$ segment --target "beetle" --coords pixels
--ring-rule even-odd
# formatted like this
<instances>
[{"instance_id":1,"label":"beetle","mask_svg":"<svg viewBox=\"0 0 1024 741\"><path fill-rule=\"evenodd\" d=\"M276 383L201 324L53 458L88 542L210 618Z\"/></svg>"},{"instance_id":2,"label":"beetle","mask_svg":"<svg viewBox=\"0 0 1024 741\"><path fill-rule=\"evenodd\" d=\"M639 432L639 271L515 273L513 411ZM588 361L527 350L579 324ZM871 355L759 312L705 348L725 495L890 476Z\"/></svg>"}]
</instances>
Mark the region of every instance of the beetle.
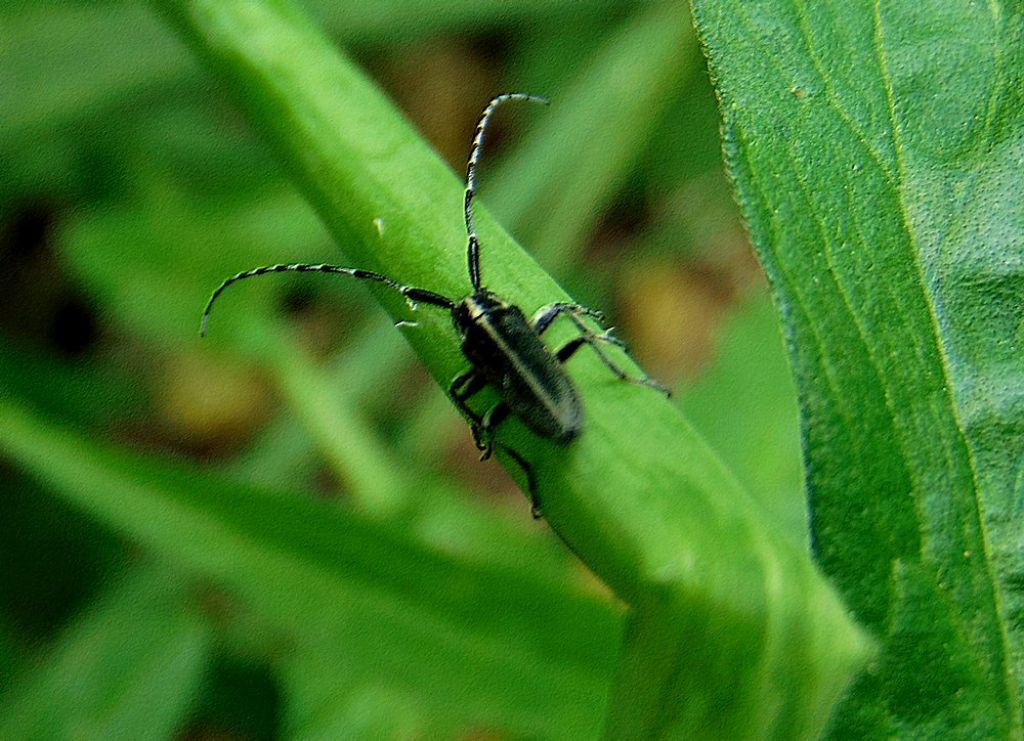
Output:
<instances>
[{"instance_id":1,"label":"beetle","mask_svg":"<svg viewBox=\"0 0 1024 741\"><path fill-rule=\"evenodd\" d=\"M590 346L604 365L621 380L647 386L669 395L669 390L650 378L630 376L608 357L601 345L612 345L625 349L625 344L607 330L595 333L583 318L604 322L602 313L575 303L561 301L541 308L530 320L519 307L508 302L482 284L480 269L480 245L473 221L473 203L476 186L476 169L480 158L486 128L496 108L508 101L524 101L548 105L547 99L524 93L504 93L493 98L483 111L476 128L467 167L464 213L468 241L467 260L472 293L458 301L429 290L405 285L374 271L325 264L277 264L254 268L227 278L212 292L201 317L200 335L204 337L213 305L227 287L241 280L272 273L291 272L314 272L334 274L380 283L402 294L414 311L420 303L446 309L461 340L461 350L471 366L452 381L447 393L469 422L472 435L484 461L490 457L497 445L525 471L534 518L540 516L536 482L532 467L517 451L495 442L495 430L510 414L524 423L535 435L564 444L579 436L583 428L583 410L578 391L563 366L581 347ZM555 352L544 343L542 335L559 316L568 317L580 333ZM469 399L489 385L497 390L501 400L482 416L469 406Z\"/></svg>"}]
</instances>

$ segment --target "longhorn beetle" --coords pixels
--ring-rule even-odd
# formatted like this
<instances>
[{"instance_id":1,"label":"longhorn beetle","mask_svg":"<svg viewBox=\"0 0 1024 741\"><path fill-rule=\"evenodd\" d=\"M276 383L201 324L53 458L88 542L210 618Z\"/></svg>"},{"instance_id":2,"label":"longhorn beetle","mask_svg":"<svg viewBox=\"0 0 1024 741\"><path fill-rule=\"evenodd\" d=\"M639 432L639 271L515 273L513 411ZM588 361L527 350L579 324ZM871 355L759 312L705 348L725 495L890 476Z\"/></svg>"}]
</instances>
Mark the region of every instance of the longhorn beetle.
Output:
<instances>
[{"instance_id":1,"label":"longhorn beetle","mask_svg":"<svg viewBox=\"0 0 1024 741\"><path fill-rule=\"evenodd\" d=\"M606 330L596 334L582 319L588 317L603 322L602 313L568 301L544 306L528 321L522 310L482 285L480 271L480 246L473 219L476 171L488 122L496 108L509 100L549 104L545 98L523 93L504 93L493 98L485 108L476 128L467 167L464 213L468 240L467 257L472 293L458 301L428 290L404 285L384 275L366 270L323 264L278 264L255 268L227 278L213 291L201 317L200 335L204 337L213 304L230 284L253 277L286 271L331 273L380 283L401 293L414 311L419 302L448 310L470 368L456 377L449 386L448 395L467 418L482 461L490 457L497 443L526 473L534 518L540 516L536 481L532 468L519 453L494 441L494 431L511 413L538 436L565 444L581 434L583 415L579 394L562 366L583 346L590 346L605 366L621 380L651 387L668 395L670 391L648 377L632 377L614 363L600 347L605 343L625 349L624 343ZM553 353L540 338L556 319L564 315L574 323L580 334ZM468 400L488 385L495 388L502 399L482 416L469 407Z\"/></svg>"}]
</instances>

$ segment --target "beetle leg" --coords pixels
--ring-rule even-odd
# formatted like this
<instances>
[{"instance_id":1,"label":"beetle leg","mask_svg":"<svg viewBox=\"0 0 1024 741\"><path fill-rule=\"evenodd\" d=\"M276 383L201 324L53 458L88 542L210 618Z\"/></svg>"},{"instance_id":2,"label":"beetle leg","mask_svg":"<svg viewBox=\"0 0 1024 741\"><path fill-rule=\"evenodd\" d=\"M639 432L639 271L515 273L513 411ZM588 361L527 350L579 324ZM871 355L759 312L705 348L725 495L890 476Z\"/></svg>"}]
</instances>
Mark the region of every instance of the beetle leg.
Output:
<instances>
[{"instance_id":1,"label":"beetle leg","mask_svg":"<svg viewBox=\"0 0 1024 741\"><path fill-rule=\"evenodd\" d=\"M564 314L571 320L580 332L580 336L572 340L560 349L557 354L559 361L565 363L582 345L590 345L604 365L620 379L634 384L648 386L671 397L671 391L656 381L647 377L632 377L613 362L601 348L601 344L612 344L628 352L626 344L620 339L611 334L610 328L597 335L587 326L582 317L589 316L601 322L605 319L601 312L574 303L560 302L541 308L532 319L531 325L538 334L542 334L553 322L558 317Z\"/></svg>"},{"instance_id":2,"label":"beetle leg","mask_svg":"<svg viewBox=\"0 0 1024 741\"><path fill-rule=\"evenodd\" d=\"M485 387L487 381L474 369L470 369L455 377L449 386L448 394L456 405L471 422L471 427L475 440L479 434L478 430L483 421L482 417L469 407L466 401Z\"/></svg>"},{"instance_id":3,"label":"beetle leg","mask_svg":"<svg viewBox=\"0 0 1024 741\"><path fill-rule=\"evenodd\" d=\"M471 368L456 376L449 385L448 391L449 395L462 399L467 398L471 396L483 387L482 380L476 369Z\"/></svg>"},{"instance_id":4,"label":"beetle leg","mask_svg":"<svg viewBox=\"0 0 1024 741\"><path fill-rule=\"evenodd\" d=\"M495 445L494 438L494 431L509 415L511 410L505 402L499 402L485 414L479 427L473 431L474 439L478 448L482 453L480 460L484 461L491 457Z\"/></svg>"},{"instance_id":5,"label":"beetle leg","mask_svg":"<svg viewBox=\"0 0 1024 741\"><path fill-rule=\"evenodd\" d=\"M645 376L639 377L631 376L612 361L602 349L601 344L611 344L625 349L625 344L607 331L600 334L591 333L578 317L570 314L582 334L571 340L556 352L556 356L560 362L564 363L582 347L586 345L590 346L604 365L621 380L638 385L646 386L656 390L670 397L672 391L656 381Z\"/></svg>"},{"instance_id":6,"label":"beetle leg","mask_svg":"<svg viewBox=\"0 0 1024 741\"><path fill-rule=\"evenodd\" d=\"M531 321L531 325L538 335L543 334L555 319L562 314L568 314L575 317L584 316L592 317L602 325L606 319L602 312L578 304L567 302L559 302L542 307L534 316Z\"/></svg>"},{"instance_id":7,"label":"beetle leg","mask_svg":"<svg viewBox=\"0 0 1024 741\"><path fill-rule=\"evenodd\" d=\"M520 466L527 478L527 487L531 505L531 514L534 519L540 519L542 515L540 504L537 494L537 484L533 468L521 455L511 448L507 446L499 444L499 447Z\"/></svg>"},{"instance_id":8,"label":"beetle leg","mask_svg":"<svg viewBox=\"0 0 1024 741\"><path fill-rule=\"evenodd\" d=\"M537 494L537 483L532 466L518 453L511 448L494 440L494 430L509 417L511 409L503 402L499 402L484 415L479 425L471 426L473 437L478 449L482 451L480 461L485 461L491 457L497 446L518 464L526 476L528 493L531 503L531 514L534 519L541 519L541 511Z\"/></svg>"}]
</instances>

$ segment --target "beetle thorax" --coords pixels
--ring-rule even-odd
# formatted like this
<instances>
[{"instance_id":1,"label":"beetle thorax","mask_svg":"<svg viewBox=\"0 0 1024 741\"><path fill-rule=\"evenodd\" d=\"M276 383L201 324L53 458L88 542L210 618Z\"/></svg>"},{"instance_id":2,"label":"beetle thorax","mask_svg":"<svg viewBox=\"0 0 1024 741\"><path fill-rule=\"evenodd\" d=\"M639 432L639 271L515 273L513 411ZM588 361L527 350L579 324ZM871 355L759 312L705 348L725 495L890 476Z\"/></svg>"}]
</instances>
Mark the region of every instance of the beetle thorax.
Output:
<instances>
[{"instance_id":1,"label":"beetle thorax","mask_svg":"<svg viewBox=\"0 0 1024 741\"><path fill-rule=\"evenodd\" d=\"M482 289L465 298L456 305L452 311L452 317L453 323L460 336L464 338L470 327L480 323L481 319L493 311L506 308L510 306L496 294L486 289Z\"/></svg>"}]
</instances>

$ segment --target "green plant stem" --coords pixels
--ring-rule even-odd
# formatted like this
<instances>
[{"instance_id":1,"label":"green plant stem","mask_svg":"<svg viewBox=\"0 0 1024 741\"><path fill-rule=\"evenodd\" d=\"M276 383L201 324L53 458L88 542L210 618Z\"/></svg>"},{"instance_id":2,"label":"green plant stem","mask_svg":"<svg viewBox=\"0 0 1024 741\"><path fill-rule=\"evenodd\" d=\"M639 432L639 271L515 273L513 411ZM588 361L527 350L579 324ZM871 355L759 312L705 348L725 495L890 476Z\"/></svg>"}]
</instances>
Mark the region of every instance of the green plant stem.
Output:
<instances>
[{"instance_id":1,"label":"green plant stem","mask_svg":"<svg viewBox=\"0 0 1024 741\"><path fill-rule=\"evenodd\" d=\"M499 440L522 452L536 470L545 517L562 539L632 607L631 631L610 712L610 731L655 737L808 738L819 732L833 703L866 657L867 643L806 553L776 530L670 403L654 391L618 382L595 358L583 353L570 364L588 412L584 435L568 447L536 440L514 423L502 428ZM457 297L467 293L460 182L407 124L394 106L289 3L278 0L163 0L157 3L226 86L278 153L336 238L361 267L380 269L399 280ZM481 209L476 218L483 240L483 280L529 312L546 303L569 298ZM445 385L463 365L447 316L422 306L406 336L436 379ZM400 297L378 294L393 318L411 318Z\"/></svg>"}]
</instances>

